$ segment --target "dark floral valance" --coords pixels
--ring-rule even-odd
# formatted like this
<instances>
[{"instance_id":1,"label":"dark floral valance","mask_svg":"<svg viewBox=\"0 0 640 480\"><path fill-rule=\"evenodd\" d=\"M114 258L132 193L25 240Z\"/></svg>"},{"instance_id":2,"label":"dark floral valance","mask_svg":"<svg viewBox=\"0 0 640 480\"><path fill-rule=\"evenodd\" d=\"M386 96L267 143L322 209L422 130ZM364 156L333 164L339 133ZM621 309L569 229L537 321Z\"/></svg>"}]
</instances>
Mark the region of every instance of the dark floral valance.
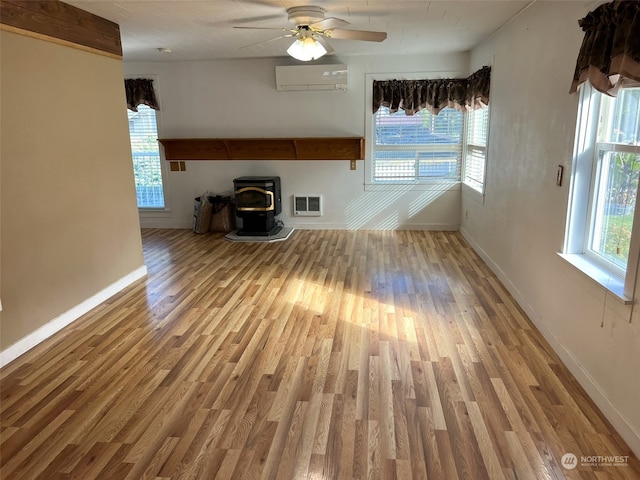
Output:
<instances>
[{"instance_id":1,"label":"dark floral valance","mask_svg":"<svg viewBox=\"0 0 640 480\"><path fill-rule=\"evenodd\" d=\"M588 80L599 91L614 96L618 87L623 78L640 81L640 3L636 0L625 0L603 4L588 14L578 22L585 34L576 64L574 76L570 91L572 93L577 91L579 85Z\"/></svg>"},{"instance_id":2,"label":"dark floral valance","mask_svg":"<svg viewBox=\"0 0 640 480\"><path fill-rule=\"evenodd\" d=\"M412 115L422 109L427 109L430 113L437 114L445 107L450 107L462 111L472 110L486 106L489 102L491 67L486 66L466 78L460 79L410 80L373 81L373 114L382 106L388 107L392 113L402 108L407 115Z\"/></svg>"},{"instance_id":3,"label":"dark floral valance","mask_svg":"<svg viewBox=\"0 0 640 480\"><path fill-rule=\"evenodd\" d=\"M137 113L137 106L141 104L146 105L155 110L160 110L153 87L153 80L149 79L125 79L125 88L127 104L127 108Z\"/></svg>"}]
</instances>

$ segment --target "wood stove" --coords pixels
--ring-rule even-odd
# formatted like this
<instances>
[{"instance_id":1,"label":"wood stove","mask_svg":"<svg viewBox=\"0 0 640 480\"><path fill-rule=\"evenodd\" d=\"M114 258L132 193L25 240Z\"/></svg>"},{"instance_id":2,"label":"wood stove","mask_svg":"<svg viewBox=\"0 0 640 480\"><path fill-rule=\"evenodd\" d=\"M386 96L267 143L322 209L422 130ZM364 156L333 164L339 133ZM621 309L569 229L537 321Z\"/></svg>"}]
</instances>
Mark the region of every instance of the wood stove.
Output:
<instances>
[{"instance_id":1,"label":"wood stove","mask_svg":"<svg viewBox=\"0 0 640 480\"><path fill-rule=\"evenodd\" d=\"M236 205L236 215L242 219L243 227L237 231L237 235L244 236L268 236L277 234L282 228L281 224L276 222L275 217L281 213L281 197L280 176L246 176L234 179L234 193Z\"/></svg>"}]
</instances>

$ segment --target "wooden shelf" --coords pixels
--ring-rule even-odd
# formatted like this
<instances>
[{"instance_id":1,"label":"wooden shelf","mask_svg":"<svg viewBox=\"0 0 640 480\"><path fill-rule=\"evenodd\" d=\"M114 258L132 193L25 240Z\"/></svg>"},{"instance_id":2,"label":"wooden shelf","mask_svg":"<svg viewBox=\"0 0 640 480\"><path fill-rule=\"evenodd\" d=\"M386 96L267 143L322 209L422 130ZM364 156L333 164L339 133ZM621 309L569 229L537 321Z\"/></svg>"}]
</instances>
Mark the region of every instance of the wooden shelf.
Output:
<instances>
[{"instance_id":1,"label":"wooden shelf","mask_svg":"<svg viewBox=\"0 0 640 480\"><path fill-rule=\"evenodd\" d=\"M315 138L255 138L221 139L192 138L172 139L159 139L165 150L165 158L170 161L181 160L359 160L364 159L364 137L333 137L329 138L317 137Z\"/></svg>"}]
</instances>

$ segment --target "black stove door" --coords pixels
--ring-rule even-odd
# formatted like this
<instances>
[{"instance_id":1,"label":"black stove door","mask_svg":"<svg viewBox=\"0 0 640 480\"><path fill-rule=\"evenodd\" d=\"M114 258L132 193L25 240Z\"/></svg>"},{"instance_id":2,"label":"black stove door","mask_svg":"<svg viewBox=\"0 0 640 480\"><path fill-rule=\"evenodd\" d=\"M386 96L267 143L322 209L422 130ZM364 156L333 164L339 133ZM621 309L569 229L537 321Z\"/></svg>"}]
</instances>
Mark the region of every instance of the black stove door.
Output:
<instances>
[{"instance_id":1,"label":"black stove door","mask_svg":"<svg viewBox=\"0 0 640 480\"><path fill-rule=\"evenodd\" d=\"M259 212L274 211L274 193L261 187L249 186L238 189L235 193L236 205L236 211L252 211Z\"/></svg>"}]
</instances>

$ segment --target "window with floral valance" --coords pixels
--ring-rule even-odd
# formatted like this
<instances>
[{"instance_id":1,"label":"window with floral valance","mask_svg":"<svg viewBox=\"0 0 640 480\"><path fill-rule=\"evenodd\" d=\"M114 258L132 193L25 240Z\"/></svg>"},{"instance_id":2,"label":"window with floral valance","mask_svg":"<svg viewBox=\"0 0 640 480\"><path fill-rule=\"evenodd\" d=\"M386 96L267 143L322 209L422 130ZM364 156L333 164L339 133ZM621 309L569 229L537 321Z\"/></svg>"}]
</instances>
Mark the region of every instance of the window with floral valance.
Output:
<instances>
[{"instance_id":1,"label":"window with floral valance","mask_svg":"<svg viewBox=\"0 0 640 480\"><path fill-rule=\"evenodd\" d=\"M640 212L637 201L640 167L640 1L614 1L599 6L577 22L585 33L578 56L570 93L580 91L578 102L578 114L571 170L571 179L563 258L624 301L632 303L637 299L638 246L640 242L640 233L635 219Z\"/></svg>"},{"instance_id":2,"label":"window with floral valance","mask_svg":"<svg viewBox=\"0 0 640 480\"><path fill-rule=\"evenodd\" d=\"M368 164L370 185L442 184L462 181L480 194L484 194L484 175L487 157L490 81L491 67L486 66L466 78L426 80L373 80L372 85L373 114L371 123L370 160Z\"/></svg>"}]
</instances>

